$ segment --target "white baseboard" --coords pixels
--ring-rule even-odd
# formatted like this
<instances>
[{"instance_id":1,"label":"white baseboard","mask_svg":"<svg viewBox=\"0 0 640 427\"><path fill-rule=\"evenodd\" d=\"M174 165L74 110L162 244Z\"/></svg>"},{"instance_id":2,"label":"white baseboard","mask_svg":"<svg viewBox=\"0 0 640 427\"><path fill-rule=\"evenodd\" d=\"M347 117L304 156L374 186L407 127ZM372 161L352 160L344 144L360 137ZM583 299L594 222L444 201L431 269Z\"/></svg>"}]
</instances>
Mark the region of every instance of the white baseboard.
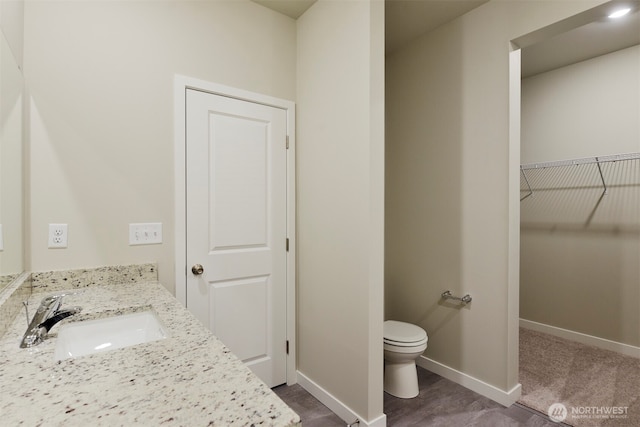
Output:
<instances>
[{"instance_id":1,"label":"white baseboard","mask_svg":"<svg viewBox=\"0 0 640 427\"><path fill-rule=\"evenodd\" d=\"M524 319L520 319L520 327L544 333L566 339L616 352L629 356L640 358L640 347L638 347L601 338L561 328Z\"/></svg>"},{"instance_id":2,"label":"white baseboard","mask_svg":"<svg viewBox=\"0 0 640 427\"><path fill-rule=\"evenodd\" d=\"M424 356L420 356L416 361L417 365L441 376L492 400L506 407L510 406L520 398L521 394L521 386L519 383L507 392L462 372L456 370Z\"/></svg>"},{"instance_id":3,"label":"white baseboard","mask_svg":"<svg viewBox=\"0 0 640 427\"><path fill-rule=\"evenodd\" d=\"M356 427L386 427L386 415L384 414L371 421L364 421L362 417L352 410L346 405L320 386L299 371L297 373L298 384L317 399L348 424L352 424ZM360 423L354 423L358 419Z\"/></svg>"}]
</instances>

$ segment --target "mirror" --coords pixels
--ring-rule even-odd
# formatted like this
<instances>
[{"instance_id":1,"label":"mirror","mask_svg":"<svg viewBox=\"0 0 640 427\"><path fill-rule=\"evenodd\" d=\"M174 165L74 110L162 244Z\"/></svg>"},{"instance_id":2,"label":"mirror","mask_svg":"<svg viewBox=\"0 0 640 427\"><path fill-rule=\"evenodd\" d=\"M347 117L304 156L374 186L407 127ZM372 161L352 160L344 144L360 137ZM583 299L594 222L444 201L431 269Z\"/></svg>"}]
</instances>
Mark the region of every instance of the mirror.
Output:
<instances>
[{"instance_id":1,"label":"mirror","mask_svg":"<svg viewBox=\"0 0 640 427\"><path fill-rule=\"evenodd\" d=\"M23 272L24 265L23 254L23 149L23 79L21 71L4 35L0 31L0 210L0 293L15 279Z\"/></svg>"}]
</instances>

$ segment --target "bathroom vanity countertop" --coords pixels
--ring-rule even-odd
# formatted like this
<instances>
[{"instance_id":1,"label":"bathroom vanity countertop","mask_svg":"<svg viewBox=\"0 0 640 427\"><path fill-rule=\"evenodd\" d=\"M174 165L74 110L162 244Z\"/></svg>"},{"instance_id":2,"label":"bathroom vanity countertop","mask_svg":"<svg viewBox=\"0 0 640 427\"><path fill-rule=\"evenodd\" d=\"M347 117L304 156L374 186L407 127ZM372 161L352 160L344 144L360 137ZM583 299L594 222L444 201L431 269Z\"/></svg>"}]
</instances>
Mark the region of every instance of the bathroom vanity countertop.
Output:
<instances>
[{"instance_id":1,"label":"bathroom vanity countertop","mask_svg":"<svg viewBox=\"0 0 640 427\"><path fill-rule=\"evenodd\" d=\"M300 426L300 418L242 363L158 282L96 286L73 290L81 292L64 298L63 307L83 306L83 312L60 323L78 321L135 311L145 306L151 306L168 330L170 336L162 340L58 362L54 360L57 325L51 331L50 338L32 349L22 349L18 347L27 326L24 311L19 314L0 341L0 424L8 426L108 425L139 426ZM50 292L33 293L29 300L30 316L34 313L40 300Z\"/></svg>"}]
</instances>

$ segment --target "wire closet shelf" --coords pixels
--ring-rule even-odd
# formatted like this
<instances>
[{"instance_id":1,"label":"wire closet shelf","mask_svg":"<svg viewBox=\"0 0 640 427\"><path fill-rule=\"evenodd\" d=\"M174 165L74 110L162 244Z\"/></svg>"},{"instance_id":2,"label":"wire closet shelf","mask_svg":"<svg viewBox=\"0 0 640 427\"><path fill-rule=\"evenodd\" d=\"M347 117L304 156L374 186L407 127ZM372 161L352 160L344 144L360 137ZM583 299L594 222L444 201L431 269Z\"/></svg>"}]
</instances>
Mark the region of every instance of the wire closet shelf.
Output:
<instances>
[{"instance_id":1,"label":"wire closet shelf","mask_svg":"<svg viewBox=\"0 0 640 427\"><path fill-rule=\"evenodd\" d=\"M583 227L588 227L593 223L601 226L616 227L623 226L640 227L640 153L621 154L526 164L520 166L521 177L520 200L523 204L521 212L524 222L530 224L579 224Z\"/></svg>"}]
</instances>

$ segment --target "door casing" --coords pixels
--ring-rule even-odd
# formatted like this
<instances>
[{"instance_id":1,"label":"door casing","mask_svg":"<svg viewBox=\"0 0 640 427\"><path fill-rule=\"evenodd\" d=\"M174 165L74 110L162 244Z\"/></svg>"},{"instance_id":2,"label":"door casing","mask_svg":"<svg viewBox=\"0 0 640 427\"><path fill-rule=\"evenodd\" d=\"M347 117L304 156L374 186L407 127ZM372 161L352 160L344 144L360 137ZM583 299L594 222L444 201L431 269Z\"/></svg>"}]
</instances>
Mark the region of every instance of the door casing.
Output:
<instances>
[{"instance_id":1,"label":"door casing","mask_svg":"<svg viewBox=\"0 0 640 427\"><path fill-rule=\"evenodd\" d=\"M287 260L286 277L287 283L286 300L286 335L288 343L287 366L287 384L291 385L297 383L296 350L296 273L295 192L295 106L294 102L180 75L176 75L174 79L174 222L175 297L186 307L187 266L186 261L187 246L186 235L186 89L193 89L213 94L270 106L286 110L288 146L286 164L287 185L286 194L286 222L289 250L286 255Z\"/></svg>"}]
</instances>

